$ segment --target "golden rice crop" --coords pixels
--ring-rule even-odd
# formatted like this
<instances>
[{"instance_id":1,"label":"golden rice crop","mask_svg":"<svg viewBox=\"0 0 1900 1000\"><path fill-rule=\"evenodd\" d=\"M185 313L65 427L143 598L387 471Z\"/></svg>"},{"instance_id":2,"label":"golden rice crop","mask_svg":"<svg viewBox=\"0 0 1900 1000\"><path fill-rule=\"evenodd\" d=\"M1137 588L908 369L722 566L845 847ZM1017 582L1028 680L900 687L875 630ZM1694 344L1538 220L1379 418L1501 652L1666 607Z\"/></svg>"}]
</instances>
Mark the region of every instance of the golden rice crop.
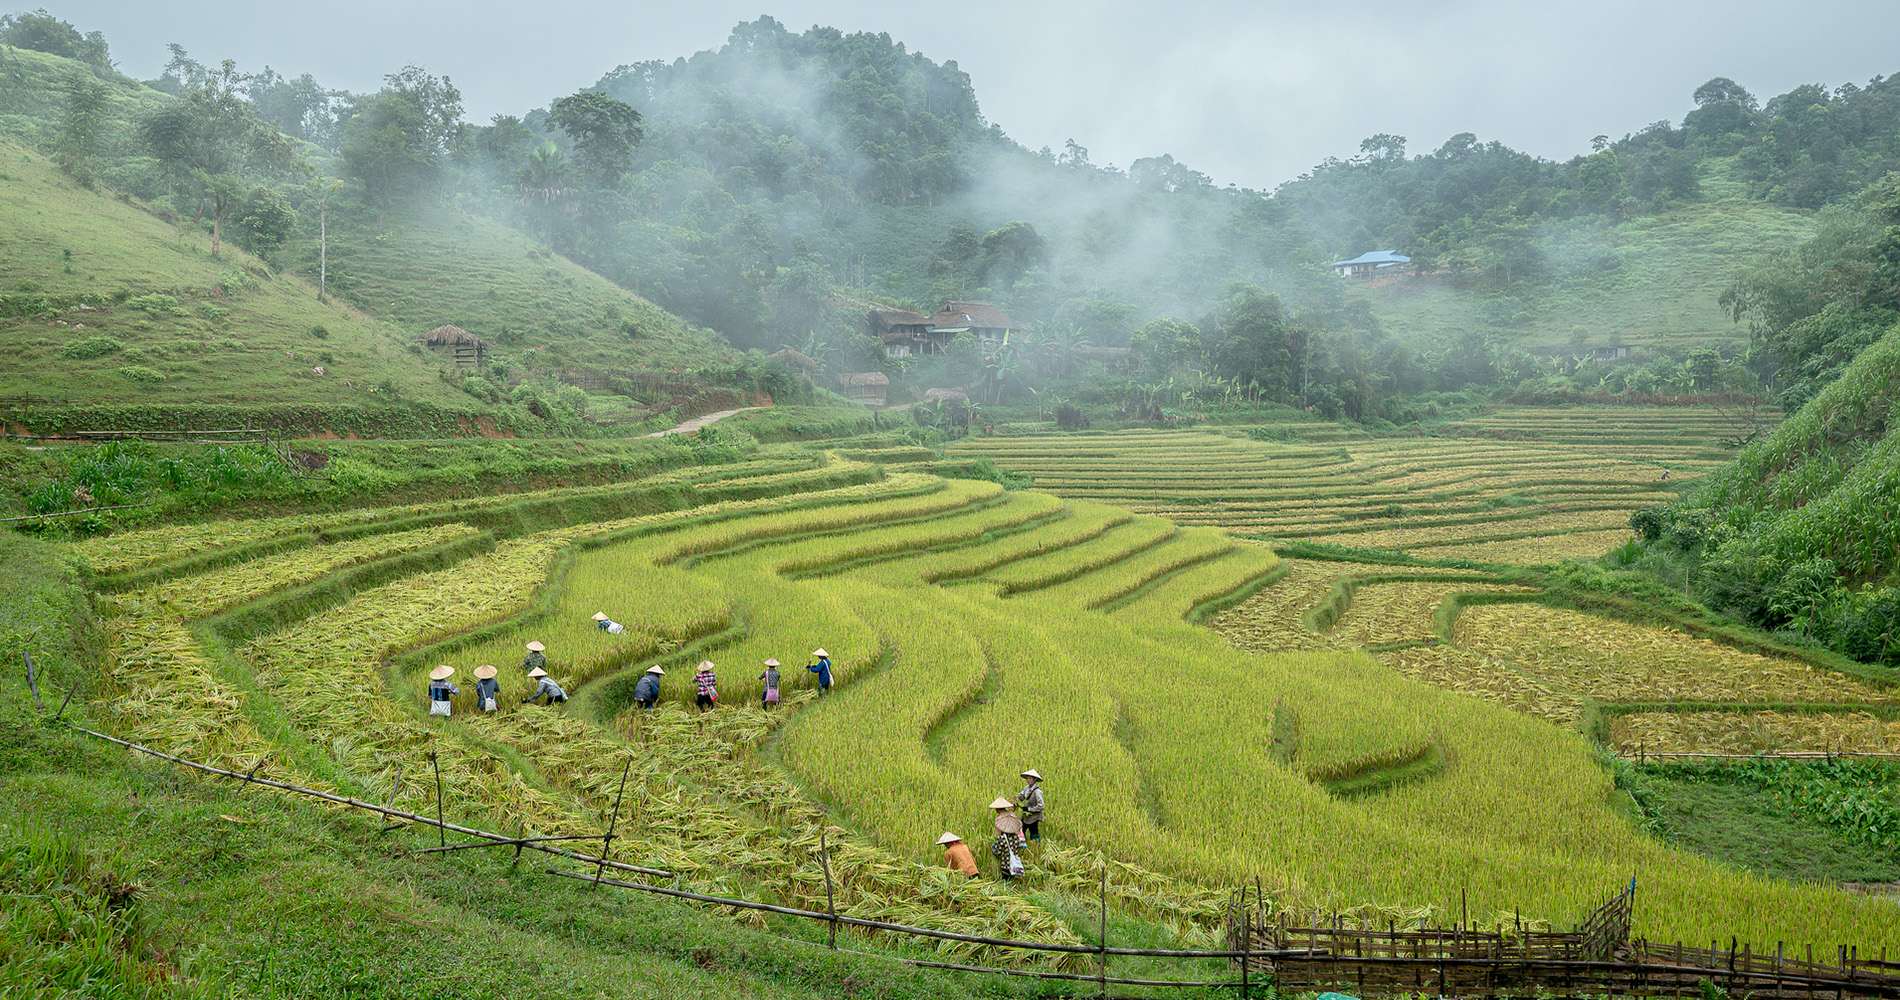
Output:
<instances>
[{"instance_id":1,"label":"golden rice crop","mask_svg":"<svg viewBox=\"0 0 1900 1000\"><path fill-rule=\"evenodd\" d=\"M1553 690L1497 660L1484 658L1453 647L1432 645L1378 653L1377 658L1405 675L1443 689L1479 698L1546 719L1560 726L1574 727L1580 719L1584 703L1582 697Z\"/></svg>"},{"instance_id":2,"label":"golden rice crop","mask_svg":"<svg viewBox=\"0 0 1900 1000\"><path fill-rule=\"evenodd\" d=\"M365 537L268 556L220 570L171 580L141 590L136 599L153 601L169 611L194 618L205 617L274 592L308 584L344 567L393 555L419 550L472 534L474 529L464 524L450 524L413 531Z\"/></svg>"},{"instance_id":3,"label":"golden rice crop","mask_svg":"<svg viewBox=\"0 0 1900 1000\"><path fill-rule=\"evenodd\" d=\"M1233 551L1237 545L1224 534L1210 529L1201 528L1184 530L1158 545L1100 569L1046 588L1042 593L1047 599L1084 608L1094 608L1127 596L1169 574Z\"/></svg>"},{"instance_id":4,"label":"golden rice crop","mask_svg":"<svg viewBox=\"0 0 1900 1000\"><path fill-rule=\"evenodd\" d=\"M1854 751L1884 753L1900 752L1900 720L1882 719L1867 712L1812 713L1762 712L1648 712L1614 716L1609 723L1611 744L1618 752L1751 754L1798 751L1831 752Z\"/></svg>"},{"instance_id":5,"label":"golden rice crop","mask_svg":"<svg viewBox=\"0 0 1900 1000\"><path fill-rule=\"evenodd\" d=\"M1640 625L1532 604L1503 604L1465 608L1454 626L1455 644L1476 654L1510 661L1533 677L1557 689L1606 701L1676 701L1889 702L1893 692L1798 661L1751 654L1670 629Z\"/></svg>"}]
</instances>

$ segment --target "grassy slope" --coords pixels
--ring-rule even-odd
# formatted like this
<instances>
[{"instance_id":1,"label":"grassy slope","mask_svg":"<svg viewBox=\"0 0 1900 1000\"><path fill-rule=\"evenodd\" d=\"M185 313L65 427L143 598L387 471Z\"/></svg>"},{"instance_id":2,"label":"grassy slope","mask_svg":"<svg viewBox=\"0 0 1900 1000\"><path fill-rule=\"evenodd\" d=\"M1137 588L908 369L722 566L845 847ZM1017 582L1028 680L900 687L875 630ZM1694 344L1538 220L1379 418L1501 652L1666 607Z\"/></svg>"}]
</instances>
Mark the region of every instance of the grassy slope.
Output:
<instances>
[{"instance_id":1,"label":"grassy slope","mask_svg":"<svg viewBox=\"0 0 1900 1000\"><path fill-rule=\"evenodd\" d=\"M10 48L0 51L0 258L0 293L38 292L63 309L55 315L1 320L0 396L30 393L118 403L243 402L321 406L388 402L389 394L373 391L386 382L403 398L470 413L493 409L456 388L463 371L413 344L423 332L450 322L495 342L499 354L523 356L526 369L689 369L725 360L730 352L659 307L548 251L505 225L439 206L416 212L391 212L382 231L338 207L329 214L329 286L342 302L317 303L318 235L315 211L306 211L283 257L287 273L278 274L227 242L222 259L209 256L209 238L188 225L175 226L105 189L85 190L54 168L41 153L54 135L67 75L88 70L71 60ZM108 122L95 167L106 179L150 169L130 133L137 115L170 99L127 79L110 85ZM99 335L113 337L134 350L81 360L56 357L66 342ZM122 300L156 291L179 298L181 314L126 308ZM249 274L259 287L227 297L217 291L231 272Z\"/></svg>"},{"instance_id":2,"label":"grassy slope","mask_svg":"<svg viewBox=\"0 0 1900 1000\"><path fill-rule=\"evenodd\" d=\"M1730 466L1710 475L1684 505L1710 507L1716 516L1759 536L1763 552L1788 564L1817 556L1832 559L1849 577L1878 580L1895 571L1900 529L1893 514L1900 497L1900 433L1895 433L1893 406L1900 389L1900 326L1868 348L1826 389L1767 436L1744 449Z\"/></svg>"},{"instance_id":3,"label":"grassy slope","mask_svg":"<svg viewBox=\"0 0 1900 1000\"><path fill-rule=\"evenodd\" d=\"M1605 344L1681 348L1709 341L1741 341L1747 334L1721 311L1716 300L1735 270L1760 254L1790 246L1806 236L1811 224L1804 213L1720 194L1728 189L1712 183L1709 189L1719 193L1710 200L1619 223L1559 224L1540 233L1539 249L1553 277L1536 285L1521 283L1506 312L1524 312L1523 323L1495 329L1498 334L1526 345ZM1377 315L1395 332L1434 336L1467 329L1487 329L1478 311L1493 294L1485 289L1458 289L1440 278L1405 278L1380 287L1356 286L1350 294L1370 301Z\"/></svg>"},{"instance_id":4,"label":"grassy slope","mask_svg":"<svg viewBox=\"0 0 1900 1000\"><path fill-rule=\"evenodd\" d=\"M706 334L688 328L680 319L496 222L437 205L417 212L390 213L381 232L370 218L349 218L333 212L329 223L329 288L356 306L389 322L408 340L449 322L494 343L502 355L535 350L534 365L554 370L578 365L625 369L679 368L705 364L726 354ZM303 217L297 238L286 253L289 269L315 282L318 264L316 219Z\"/></svg>"},{"instance_id":5,"label":"grassy slope","mask_svg":"<svg viewBox=\"0 0 1900 1000\"><path fill-rule=\"evenodd\" d=\"M397 330L338 304L318 303L314 288L294 277L275 275L254 258L226 243L222 258L211 257L208 237L176 227L104 191L87 191L64 177L43 157L16 146L0 146L0 288L7 292L36 291L67 307L51 315L0 319L6 342L0 352L0 394L62 395L78 401L129 403L271 402L281 404L331 404L372 400L372 387L387 379L404 397L475 412L486 407L438 379L433 362L406 352ZM88 359L60 358L59 350L71 342L99 336L114 338L127 349ZM143 309L129 302L156 292L176 298L177 310ZM163 381L140 381L121 372L134 365L160 373ZM236 272L255 287L229 295L219 293Z\"/></svg>"}]
</instances>

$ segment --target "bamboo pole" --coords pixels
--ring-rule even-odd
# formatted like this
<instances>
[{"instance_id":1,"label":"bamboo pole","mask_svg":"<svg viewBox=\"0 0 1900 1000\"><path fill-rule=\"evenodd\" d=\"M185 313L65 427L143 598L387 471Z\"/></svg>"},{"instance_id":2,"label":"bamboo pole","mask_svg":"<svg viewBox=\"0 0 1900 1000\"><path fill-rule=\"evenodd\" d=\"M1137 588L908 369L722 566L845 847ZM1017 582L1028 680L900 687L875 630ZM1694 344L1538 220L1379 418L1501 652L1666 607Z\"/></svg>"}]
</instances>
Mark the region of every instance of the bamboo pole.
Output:
<instances>
[{"instance_id":1,"label":"bamboo pole","mask_svg":"<svg viewBox=\"0 0 1900 1000\"><path fill-rule=\"evenodd\" d=\"M0 518L0 523L8 523L105 511L138 508L153 506L155 502L146 503L90 507L44 514L36 514L4 518Z\"/></svg>"},{"instance_id":2,"label":"bamboo pole","mask_svg":"<svg viewBox=\"0 0 1900 1000\"><path fill-rule=\"evenodd\" d=\"M76 678L70 688L54 718L55 723L60 721L76 690L79 684L79 679Z\"/></svg>"},{"instance_id":3,"label":"bamboo pole","mask_svg":"<svg viewBox=\"0 0 1900 1000\"><path fill-rule=\"evenodd\" d=\"M434 771L436 796L436 803L438 808L437 823L439 838L439 845L446 846L446 830L444 826L444 815L442 786L439 769L438 754L432 749L428 755Z\"/></svg>"},{"instance_id":4,"label":"bamboo pole","mask_svg":"<svg viewBox=\"0 0 1900 1000\"><path fill-rule=\"evenodd\" d=\"M610 856L612 839L616 836L614 832L627 778L630 773L633 758L630 755L623 769L623 773L616 794L608 828L604 836L601 854L601 864L597 867L596 880L604 873L606 860Z\"/></svg>"}]
</instances>

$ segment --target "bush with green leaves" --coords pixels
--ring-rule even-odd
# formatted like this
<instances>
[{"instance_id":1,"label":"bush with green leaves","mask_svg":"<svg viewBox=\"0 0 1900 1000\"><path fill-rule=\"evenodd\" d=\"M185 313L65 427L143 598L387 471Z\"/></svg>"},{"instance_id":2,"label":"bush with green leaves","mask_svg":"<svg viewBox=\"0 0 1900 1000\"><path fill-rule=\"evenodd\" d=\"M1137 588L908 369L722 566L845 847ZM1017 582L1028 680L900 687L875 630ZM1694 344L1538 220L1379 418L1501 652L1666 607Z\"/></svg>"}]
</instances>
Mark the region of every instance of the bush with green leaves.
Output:
<instances>
[{"instance_id":1,"label":"bush with green leaves","mask_svg":"<svg viewBox=\"0 0 1900 1000\"><path fill-rule=\"evenodd\" d=\"M163 373L149 367L141 365L127 365L116 369L117 373L128 380L143 384L155 384L165 382L165 377Z\"/></svg>"},{"instance_id":2,"label":"bush with green leaves","mask_svg":"<svg viewBox=\"0 0 1900 1000\"><path fill-rule=\"evenodd\" d=\"M129 308L145 312L153 316L184 315L179 298L172 295L161 293L152 293L128 298L124 304Z\"/></svg>"},{"instance_id":3,"label":"bush with green leaves","mask_svg":"<svg viewBox=\"0 0 1900 1000\"><path fill-rule=\"evenodd\" d=\"M71 360L84 360L100 357L121 351L125 346L120 340L107 336L93 336L69 342L60 348L56 357Z\"/></svg>"}]
</instances>

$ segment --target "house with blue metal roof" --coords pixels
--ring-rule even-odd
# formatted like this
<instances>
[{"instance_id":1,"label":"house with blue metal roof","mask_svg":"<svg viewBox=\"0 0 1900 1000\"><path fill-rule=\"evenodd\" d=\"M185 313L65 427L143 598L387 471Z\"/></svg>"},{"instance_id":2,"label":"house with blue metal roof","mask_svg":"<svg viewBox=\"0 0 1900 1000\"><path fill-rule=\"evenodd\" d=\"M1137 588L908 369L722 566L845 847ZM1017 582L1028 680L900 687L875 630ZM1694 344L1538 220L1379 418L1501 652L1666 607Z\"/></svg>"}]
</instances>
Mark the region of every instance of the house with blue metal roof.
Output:
<instances>
[{"instance_id":1,"label":"house with blue metal roof","mask_svg":"<svg viewBox=\"0 0 1900 1000\"><path fill-rule=\"evenodd\" d=\"M1349 260L1336 261L1331 266L1341 277L1367 277L1375 274L1396 272L1405 264L1410 263L1411 258L1392 251L1371 251Z\"/></svg>"}]
</instances>

